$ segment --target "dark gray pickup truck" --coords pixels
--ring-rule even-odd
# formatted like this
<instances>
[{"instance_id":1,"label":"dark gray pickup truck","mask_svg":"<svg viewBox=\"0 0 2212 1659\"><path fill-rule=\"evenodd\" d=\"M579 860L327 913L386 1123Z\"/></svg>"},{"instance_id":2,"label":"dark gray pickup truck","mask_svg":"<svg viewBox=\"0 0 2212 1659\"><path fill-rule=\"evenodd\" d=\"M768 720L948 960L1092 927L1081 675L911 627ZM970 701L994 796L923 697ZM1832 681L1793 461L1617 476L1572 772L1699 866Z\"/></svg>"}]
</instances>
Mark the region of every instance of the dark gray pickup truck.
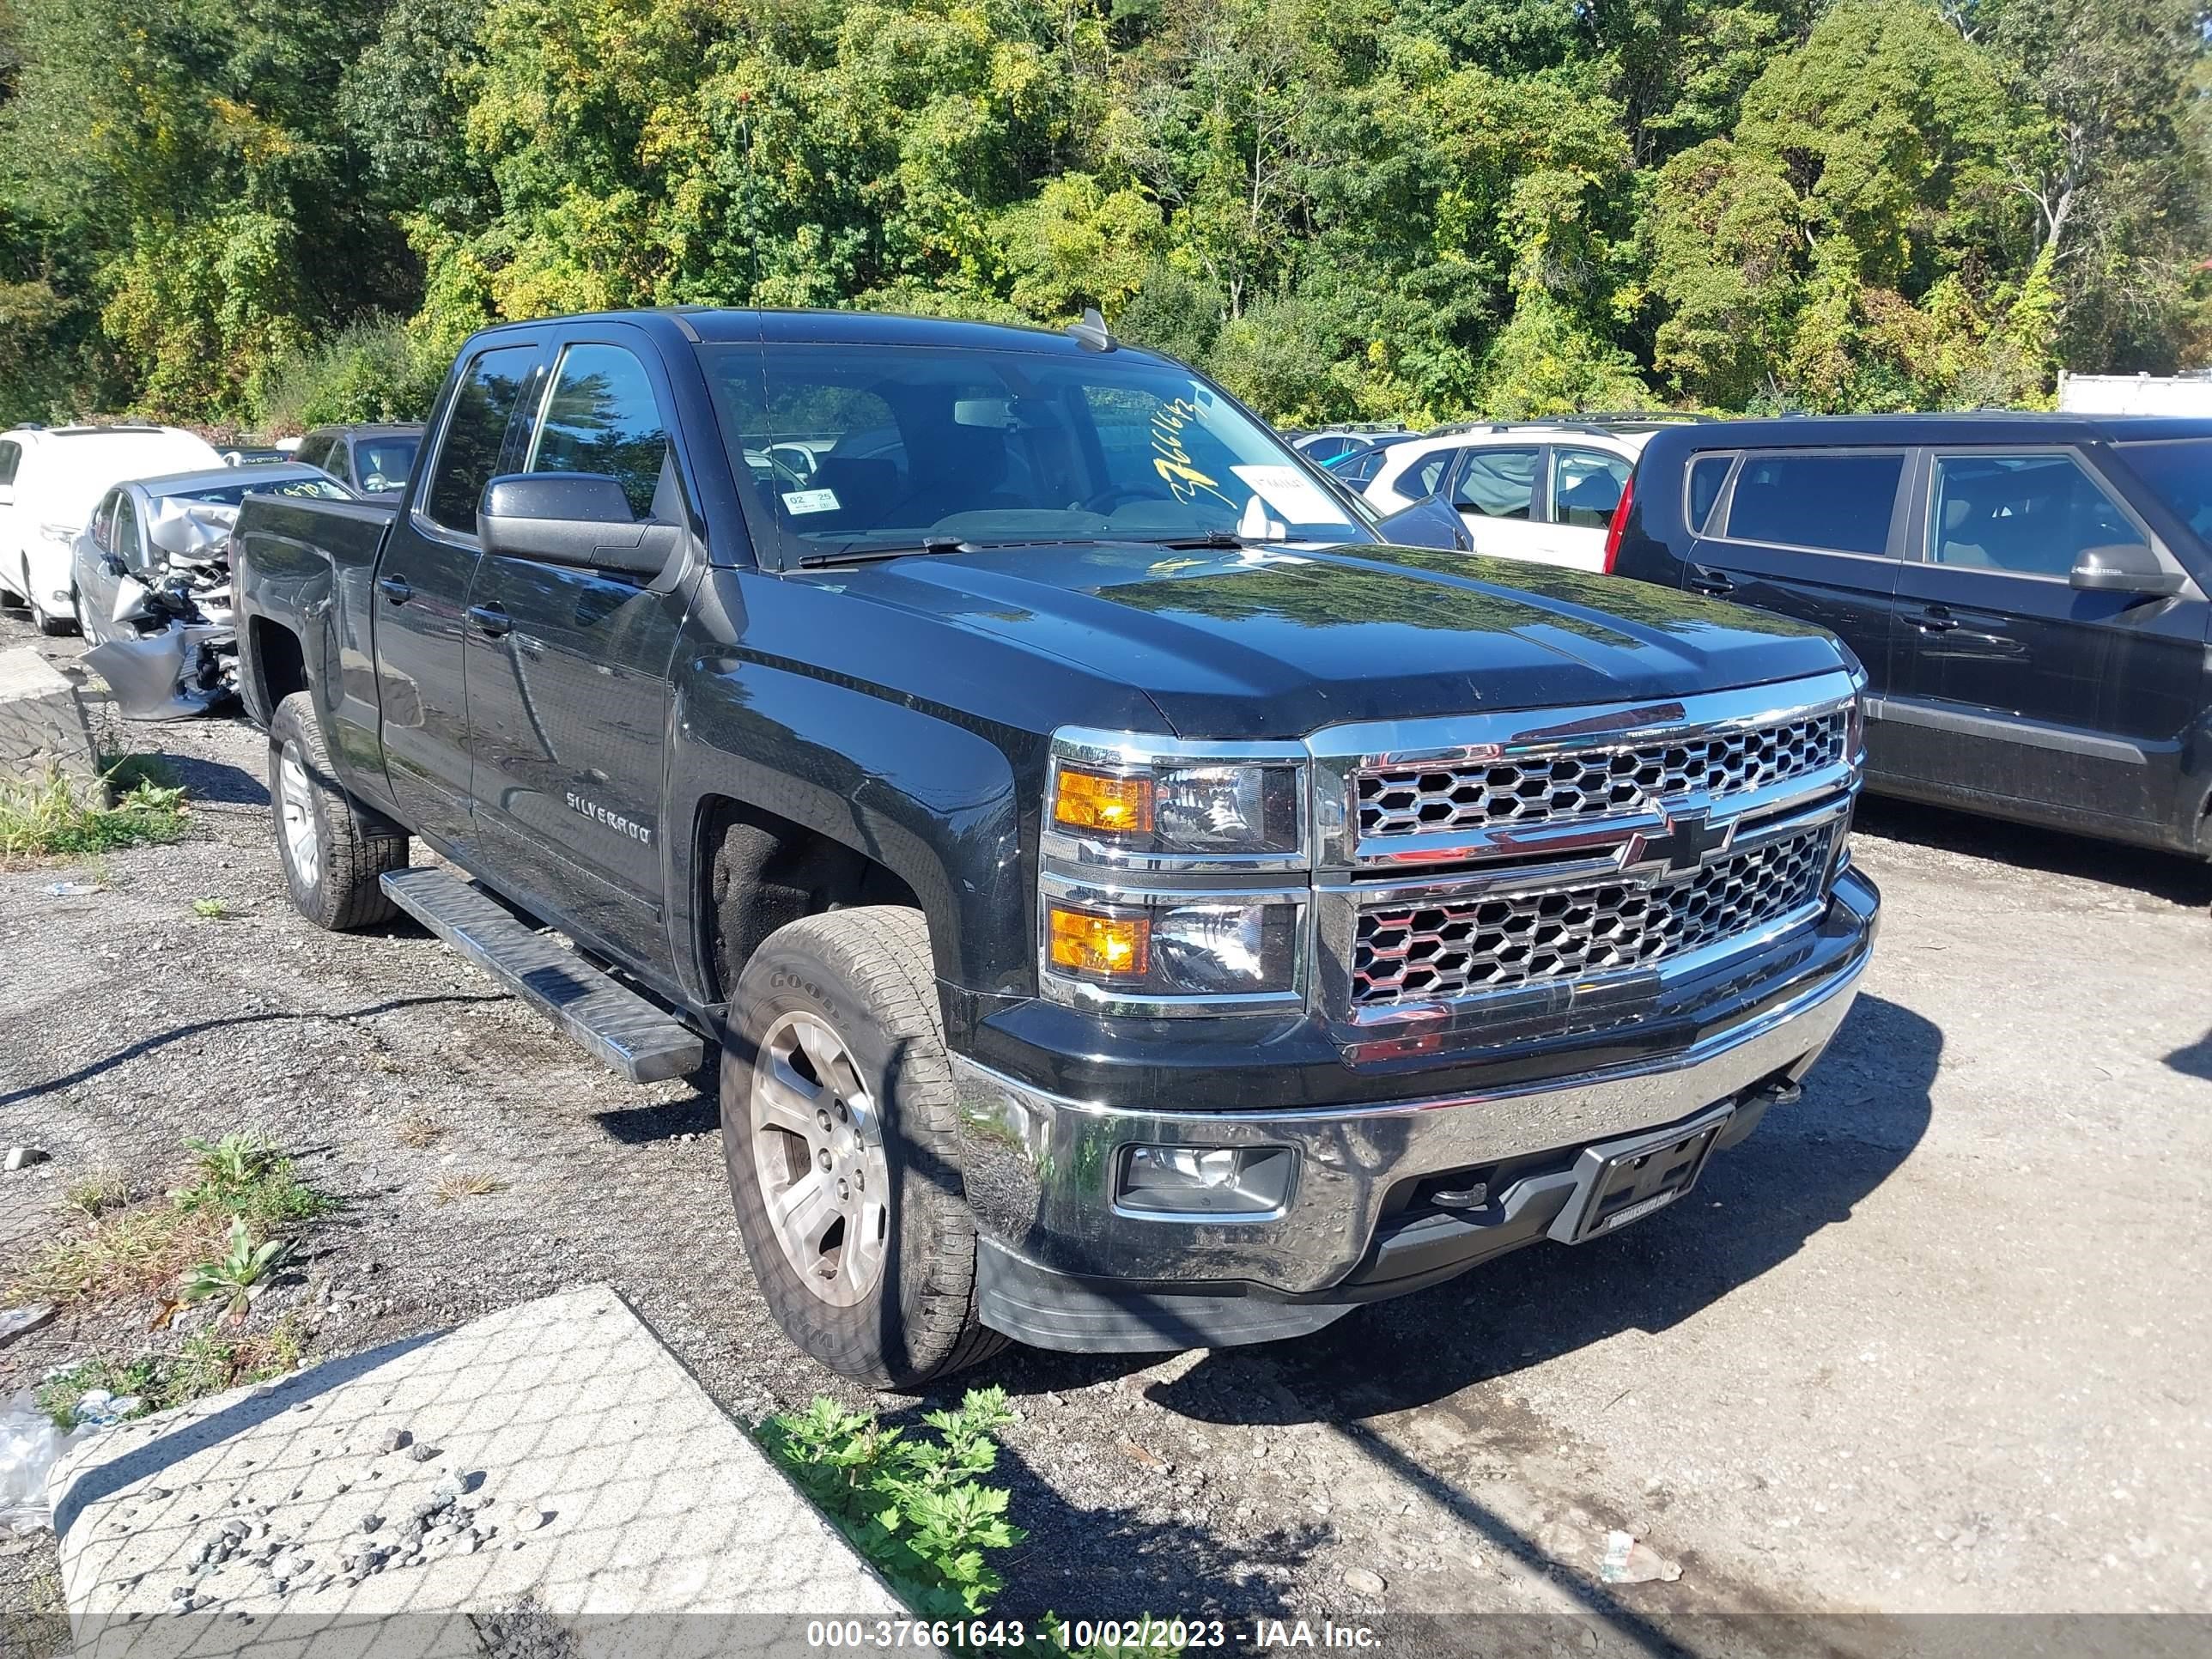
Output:
<instances>
[{"instance_id":1,"label":"dark gray pickup truck","mask_svg":"<svg viewBox=\"0 0 2212 1659\"><path fill-rule=\"evenodd\" d=\"M490 329L463 350L394 505L250 499L234 546L243 693L268 730L278 853L301 913L330 928L412 913L635 1080L686 1075L718 1044L724 1146L741 1231L761 1285L792 1339L840 1371L904 1386L977 1361L1005 1338L1075 1351L1164 1349L1292 1337L1528 1243L1599 1238L1669 1203L1804 1077L1845 1015L1875 933L1877 895L1848 858L1862 749L1856 665L1819 629L1638 585L1394 545L1364 509L1202 376L1086 325L1060 334L878 316L696 311L581 317ZM410 836L459 867L408 866Z\"/></svg>"}]
</instances>

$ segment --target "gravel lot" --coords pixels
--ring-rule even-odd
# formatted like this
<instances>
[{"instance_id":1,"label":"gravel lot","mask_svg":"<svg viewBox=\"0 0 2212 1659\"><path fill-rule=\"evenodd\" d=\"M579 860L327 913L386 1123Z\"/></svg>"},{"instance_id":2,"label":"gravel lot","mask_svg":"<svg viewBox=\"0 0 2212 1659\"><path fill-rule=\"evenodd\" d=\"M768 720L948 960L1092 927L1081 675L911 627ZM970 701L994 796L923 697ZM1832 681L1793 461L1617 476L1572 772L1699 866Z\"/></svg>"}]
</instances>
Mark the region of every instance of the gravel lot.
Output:
<instances>
[{"instance_id":1,"label":"gravel lot","mask_svg":"<svg viewBox=\"0 0 2212 1659\"><path fill-rule=\"evenodd\" d=\"M1858 1006L1803 1098L1713 1166L1693 1199L1602 1244L1534 1249L1430 1292L1357 1313L1309 1342L1140 1363L1014 1352L991 1366L1022 1413L1007 1437L1016 1518L1029 1528L1000 1610L1355 1618L1409 1629L1421 1614L1577 1611L1634 1637L1706 1611L2212 1611L2212 1334L2201 1276L2212 1242L2212 872L2154 854L1871 803L1856 846L1888 901L1884 935ZM96 895L49 897L69 866L0 875L9 941L0 964L0 1143L44 1146L52 1162L0 1180L0 1270L63 1226L62 1186L102 1164L167 1182L183 1135L255 1127L296 1150L302 1174L348 1204L312 1241L317 1354L348 1352L590 1279L613 1282L729 1410L749 1420L825 1389L860 1397L787 1347L751 1285L722 1185L712 1097L690 1085L624 1086L416 930L339 939L314 932L289 910L270 850L259 734L227 720L135 729L137 744L170 757L192 792L192 839L106 859ZM0 1356L0 1395L55 1363L143 1342L142 1310L66 1316ZM1621 1526L1682 1570L1677 1581L1601 1587L1595 1552ZM51 1595L46 1551L0 1555L0 1601ZM501 1190L439 1205L433 1188L459 1171L493 1176ZM403 1145L403 1118L442 1125L434 1145ZM236 915L201 921L190 902L223 896ZM31 638L15 613L0 621L0 648Z\"/></svg>"}]
</instances>

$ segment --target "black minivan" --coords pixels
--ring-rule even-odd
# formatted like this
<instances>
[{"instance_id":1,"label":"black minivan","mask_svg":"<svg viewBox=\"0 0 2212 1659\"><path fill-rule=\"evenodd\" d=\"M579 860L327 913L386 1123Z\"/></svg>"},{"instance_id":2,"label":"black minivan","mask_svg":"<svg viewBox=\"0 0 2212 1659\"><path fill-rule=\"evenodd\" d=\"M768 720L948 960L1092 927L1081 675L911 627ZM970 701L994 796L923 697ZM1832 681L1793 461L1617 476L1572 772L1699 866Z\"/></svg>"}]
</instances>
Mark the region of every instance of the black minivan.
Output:
<instances>
[{"instance_id":1,"label":"black minivan","mask_svg":"<svg viewBox=\"0 0 2212 1659\"><path fill-rule=\"evenodd\" d=\"M2212 419L2000 415L1787 418L1662 428L1649 441L1612 525L1607 570L1802 618L1841 635L1867 668L1869 786L1875 791L2212 858Z\"/></svg>"}]
</instances>

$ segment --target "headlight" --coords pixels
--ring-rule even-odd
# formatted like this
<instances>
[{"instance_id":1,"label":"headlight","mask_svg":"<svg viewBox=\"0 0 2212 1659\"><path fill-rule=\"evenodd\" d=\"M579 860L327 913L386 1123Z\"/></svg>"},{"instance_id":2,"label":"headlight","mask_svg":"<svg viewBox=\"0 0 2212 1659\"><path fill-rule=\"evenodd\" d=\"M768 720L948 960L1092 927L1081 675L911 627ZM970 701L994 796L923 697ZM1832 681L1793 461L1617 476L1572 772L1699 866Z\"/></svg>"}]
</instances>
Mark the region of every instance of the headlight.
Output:
<instances>
[{"instance_id":1,"label":"headlight","mask_svg":"<svg viewBox=\"0 0 2212 1659\"><path fill-rule=\"evenodd\" d=\"M1098 855L1082 862L1130 862L1155 858L1235 863L1265 860L1279 866L1301 860L1304 850L1304 758L1147 753L1144 738L1115 738L1107 734L1062 732L1056 737L1047 798L1047 833L1071 850L1080 844Z\"/></svg>"},{"instance_id":2,"label":"headlight","mask_svg":"<svg viewBox=\"0 0 2212 1659\"><path fill-rule=\"evenodd\" d=\"M1051 810L1054 827L1066 833L1110 837L1115 844L1135 852L1158 854L1295 854L1299 849L1299 775L1296 767L1240 764L1157 764L1141 772L1110 771L1063 760L1056 769Z\"/></svg>"},{"instance_id":3,"label":"headlight","mask_svg":"<svg viewBox=\"0 0 2212 1659\"><path fill-rule=\"evenodd\" d=\"M1307 907L1307 754L1299 744L1184 741L1167 737L1064 727L1053 736L1040 840L1039 975L1043 994L1066 1004L1135 1015L1269 1011L1299 1000Z\"/></svg>"}]
</instances>

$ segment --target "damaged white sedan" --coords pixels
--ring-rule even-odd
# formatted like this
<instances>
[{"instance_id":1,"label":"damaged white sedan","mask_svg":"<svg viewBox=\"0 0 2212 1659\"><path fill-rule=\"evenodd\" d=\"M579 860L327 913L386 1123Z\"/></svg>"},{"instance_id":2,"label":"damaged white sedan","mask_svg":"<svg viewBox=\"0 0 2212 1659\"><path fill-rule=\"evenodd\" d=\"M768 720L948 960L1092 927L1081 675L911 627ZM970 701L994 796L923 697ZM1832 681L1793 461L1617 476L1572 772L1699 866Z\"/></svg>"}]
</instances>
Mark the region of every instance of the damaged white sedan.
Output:
<instances>
[{"instance_id":1,"label":"damaged white sedan","mask_svg":"<svg viewBox=\"0 0 2212 1659\"><path fill-rule=\"evenodd\" d=\"M236 695L237 651L233 612L229 539L241 503L249 492L357 501L357 494L314 466L285 462L237 465L133 481L109 490L75 541L71 597L80 629L94 643L83 662L107 683L121 714L143 720L181 718L221 709Z\"/></svg>"}]
</instances>

